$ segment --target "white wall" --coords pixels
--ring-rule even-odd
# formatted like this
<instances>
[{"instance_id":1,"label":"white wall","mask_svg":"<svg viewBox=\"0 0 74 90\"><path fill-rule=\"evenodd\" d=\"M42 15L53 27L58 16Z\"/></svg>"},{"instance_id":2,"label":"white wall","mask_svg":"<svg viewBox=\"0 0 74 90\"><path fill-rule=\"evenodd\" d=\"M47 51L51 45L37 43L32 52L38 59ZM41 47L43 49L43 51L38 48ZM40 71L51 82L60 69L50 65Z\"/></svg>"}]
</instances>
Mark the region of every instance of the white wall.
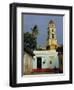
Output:
<instances>
[{"instance_id":1,"label":"white wall","mask_svg":"<svg viewBox=\"0 0 74 90\"><path fill-rule=\"evenodd\" d=\"M38 3L49 4L53 5L51 4L56 5L72 5L73 7L73 12L74 10L74 0L0 0L0 90L13 90L13 88L11 88L8 86L9 80L9 3L13 2L17 2L32 3ZM50 90L60 90L58 89L62 90L66 90L65 89L69 90L73 90L74 88L74 84L70 85L54 85L48 86L30 87L20 88L16 88L16 90L20 89L23 90L25 89L30 90L34 90L38 89L36 90L40 89L45 90L45 89ZM74 69L74 66L73 67Z\"/></svg>"},{"instance_id":2,"label":"white wall","mask_svg":"<svg viewBox=\"0 0 74 90\"><path fill-rule=\"evenodd\" d=\"M37 69L37 60L35 55L32 61L33 69Z\"/></svg>"}]
</instances>

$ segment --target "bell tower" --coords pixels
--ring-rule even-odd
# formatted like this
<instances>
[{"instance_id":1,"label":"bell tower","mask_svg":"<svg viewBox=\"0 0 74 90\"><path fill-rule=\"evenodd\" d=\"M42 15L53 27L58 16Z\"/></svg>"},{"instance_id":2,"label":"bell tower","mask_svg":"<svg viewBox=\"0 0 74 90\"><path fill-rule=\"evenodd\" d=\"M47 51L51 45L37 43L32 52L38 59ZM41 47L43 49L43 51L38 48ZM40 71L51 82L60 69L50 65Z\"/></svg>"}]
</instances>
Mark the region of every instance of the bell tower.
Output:
<instances>
[{"instance_id":1,"label":"bell tower","mask_svg":"<svg viewBox=\"0 0 74 90\"><path fill-rule=\"evenodd\" d=\"M51 19L48 24L48 35L47 44L47 48L48 50L55 49L57 48L58 44L57 45L56 32L56 25L55 24Z\"/></svg>"}]
</instances>

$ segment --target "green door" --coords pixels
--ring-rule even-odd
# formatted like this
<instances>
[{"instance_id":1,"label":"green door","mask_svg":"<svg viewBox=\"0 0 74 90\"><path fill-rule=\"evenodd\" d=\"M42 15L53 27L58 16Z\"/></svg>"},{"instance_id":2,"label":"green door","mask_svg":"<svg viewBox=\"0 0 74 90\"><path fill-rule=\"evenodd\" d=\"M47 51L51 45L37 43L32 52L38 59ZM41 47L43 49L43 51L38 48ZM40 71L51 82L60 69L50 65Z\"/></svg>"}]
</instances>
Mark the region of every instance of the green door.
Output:
<instances>
[{"instance_id":1,"label":"green door","mask_svg":"<svg viewBox=\"0 0 74 90\"><path fill-rule=\"evenodd\" d=\"M41 65L42 61L41 57L37 57L37 68L41 68L42 67L42 63Z\"/></svg>"}]
</instances>

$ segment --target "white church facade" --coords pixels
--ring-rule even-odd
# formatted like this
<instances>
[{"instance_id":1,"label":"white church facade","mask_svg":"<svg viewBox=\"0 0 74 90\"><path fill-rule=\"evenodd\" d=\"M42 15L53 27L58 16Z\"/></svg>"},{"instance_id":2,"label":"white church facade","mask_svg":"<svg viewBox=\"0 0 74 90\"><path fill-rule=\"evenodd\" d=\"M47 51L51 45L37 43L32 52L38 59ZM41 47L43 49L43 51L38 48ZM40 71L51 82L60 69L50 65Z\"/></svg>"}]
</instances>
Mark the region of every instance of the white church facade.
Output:
<instances>
[{"instance_id":1,"label":"white church facade","mask_svg":"<svg viewBox=\"0 0 74 90\"><path fill-rule=\"evenodd\" d=\"M48 71L52 70L56 68L56 69L60 67L59 66L58 53L54 50L48 50L44 51L34 51L35 56L33 57L32 62L32 68L33 72L36 71L34 72L39 71Z\"/></svg>"}]
</instances>

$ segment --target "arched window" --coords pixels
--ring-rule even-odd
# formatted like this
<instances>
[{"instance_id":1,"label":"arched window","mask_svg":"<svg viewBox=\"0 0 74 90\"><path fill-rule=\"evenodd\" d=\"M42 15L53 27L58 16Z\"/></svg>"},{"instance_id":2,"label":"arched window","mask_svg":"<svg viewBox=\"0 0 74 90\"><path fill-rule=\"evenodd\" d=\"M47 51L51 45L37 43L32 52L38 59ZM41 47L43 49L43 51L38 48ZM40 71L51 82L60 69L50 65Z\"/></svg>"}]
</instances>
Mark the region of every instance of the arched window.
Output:
<instances>
[{"instance_id":1,"label":"arched window","mask_svg":"<svg viewBox=\"0 0 74 90\"><path fill-rule=\"evenodd\" d=\"M54 38L54 34L52 34L52 38Z\"/></svg>"},{"instance_id":2,"label":"arched window","mask_svg":"<svg viewBox=\"0 0 74 90\"><path fill-rule=\"evenodd\" d=\"M54 32L54 29L52 29L52 32Z\"/></svg>"}]
</instances>

